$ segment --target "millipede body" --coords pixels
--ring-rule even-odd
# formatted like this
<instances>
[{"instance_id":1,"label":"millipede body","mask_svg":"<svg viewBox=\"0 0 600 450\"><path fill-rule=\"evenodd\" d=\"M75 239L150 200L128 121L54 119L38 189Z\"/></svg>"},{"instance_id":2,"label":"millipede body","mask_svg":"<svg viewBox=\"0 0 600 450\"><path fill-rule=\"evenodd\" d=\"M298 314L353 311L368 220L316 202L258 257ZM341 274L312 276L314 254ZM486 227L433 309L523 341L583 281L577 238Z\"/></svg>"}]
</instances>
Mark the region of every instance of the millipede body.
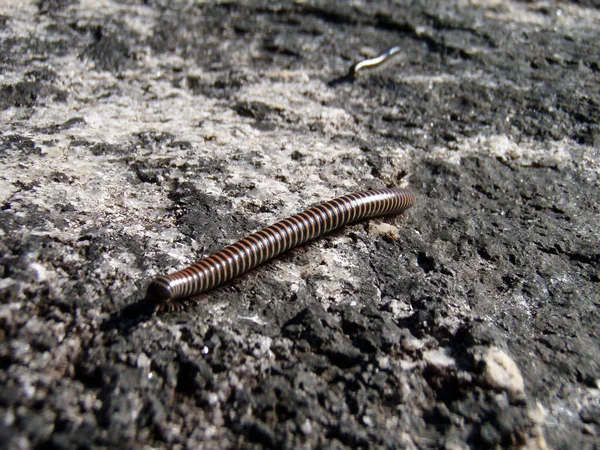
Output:
<instances>
[{"instance_id":1,"label":"millipede body","mask_svg":"<svg viewBox=\"0 0 600 450\"><path fill-rule=\"evenodd\" d=\"M353 65L350 69L348 74L352 79L356 76L359 71L370 68L374 68L382 64L401 51L401 47L396 46L387 50L381 54L373 58L367 59L359 62Z\"/></svg>"},{"instance_id":2,"label":"millipede body","mask_svg":"<svg viewBox=\"0 0 600 450\"><path fill-rule=\"evenodd\" d=\"M400 213L414 204L415 198L413 194L403 189L381 189L349 194L329 201L287 218L252 234L199 261L188 267L177 272L155 278L148 287L146 300L162 308L171 308L175 300L193 296L212 289L290 249L349 223L377 216Z\"/></svg>"}]
</instances>

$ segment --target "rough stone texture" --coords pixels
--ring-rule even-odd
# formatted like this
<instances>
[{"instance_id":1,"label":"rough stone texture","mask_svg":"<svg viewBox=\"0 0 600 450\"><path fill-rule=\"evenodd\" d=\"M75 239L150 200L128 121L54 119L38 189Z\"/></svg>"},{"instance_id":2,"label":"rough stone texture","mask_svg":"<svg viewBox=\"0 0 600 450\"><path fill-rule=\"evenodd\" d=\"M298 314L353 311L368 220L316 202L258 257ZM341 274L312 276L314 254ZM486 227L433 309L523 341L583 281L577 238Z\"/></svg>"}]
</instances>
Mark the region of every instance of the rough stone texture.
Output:
<instances>
[{"instance_id":1,"label":"rough stone texture","mask_svg":"<svg viewBox=\"0 0 600 450\"><path fill-rule=\"evenodd\" d=\"M600 448L600 206L600 8L599 2L473 1L223 1L3 0L0 4L0 445L4 448L447 448ZM179 312L151 315L141 299L152 276L181 267L249 232L309 206L352 191L383 186L408 186L418 194L418 204L402 218L353 225L295 250L203 297ZM403 50L392 62L349 81L345 76L351 64L395 45Z\"/></svg>"}]
</instances>

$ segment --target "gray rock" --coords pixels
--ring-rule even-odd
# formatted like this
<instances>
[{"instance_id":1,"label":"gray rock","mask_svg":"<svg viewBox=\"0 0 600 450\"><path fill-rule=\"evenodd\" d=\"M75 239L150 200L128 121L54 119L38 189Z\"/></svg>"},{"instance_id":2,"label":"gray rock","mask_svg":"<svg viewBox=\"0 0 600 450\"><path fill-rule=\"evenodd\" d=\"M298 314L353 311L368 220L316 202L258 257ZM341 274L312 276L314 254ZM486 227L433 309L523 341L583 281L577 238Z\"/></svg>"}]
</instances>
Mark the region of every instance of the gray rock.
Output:
<instances>
[{"instance_id":1,"label":"gray rock","mask_svg":"<svg viewBox=\"0 0 600 450\"><path fill-rule=\"evenodd\" d=\"M600 14L597 2L263 2L93 2L8 0L0 6L0 445L4 448L492 448L595 448L598 444L600 257L599 209L600 125ZM171 312L154 314L142 298L153 276L181 268L263 226L338 195L383 186L405 186L417 193L418 203L404 215L349 226L292 251ZM391 62L348 78L350 66L396 45L402 49Z\"/></svg>"}]
</instances>

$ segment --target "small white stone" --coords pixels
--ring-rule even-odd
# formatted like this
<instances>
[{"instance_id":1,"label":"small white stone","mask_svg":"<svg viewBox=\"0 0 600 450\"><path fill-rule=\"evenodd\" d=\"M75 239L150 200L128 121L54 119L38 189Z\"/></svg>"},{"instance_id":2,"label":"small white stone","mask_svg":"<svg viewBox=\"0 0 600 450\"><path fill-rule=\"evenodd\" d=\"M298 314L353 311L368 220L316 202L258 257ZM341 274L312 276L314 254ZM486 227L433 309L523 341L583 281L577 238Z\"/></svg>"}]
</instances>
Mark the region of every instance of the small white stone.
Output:
<instances>
[{"instance_id":1,"label":"small white stone","mask_svg":"<svg viewBox=\"0 0 600 450\"><path fill-rule=\"evenodd\" d=\"M492 346L484 355L483 359L486 366L484 375L487 382L493 387L497 389L507 391L510 395L517 396L524 396L524 381L516 364L505 352L498 348Z\"/></svg>"},{"instance_id":2,"label":"small white stone","mask_svg":"<svg viewBox=\"0 0 600 450\"><path fill-rule=\"evenodd\" d=\"M312 429L312 425L310 421L311 420L306 419L302 424L300 427L301 430L304 435L311 435L313 431Z\"/></svg>"},{"instance_id":3,"label":"small white stone","mask_svg":"<svg viewBox=\"0 0 600 450\"><path fill-rule=\"evenodd\" d=\"M181 337L182 334L179 326L171 326L167 328L169 329L168 330L175 339L177 341L179 341Z\"/></svg>"},{"instance_id":4,"label":"small white stone","mask_svg":"<svg viewBox=\"0 0 600 450\"><path fill-rule=\"evenodd\" d=\"M209 405L209 406L213 406L217 404L218 402L218 395L215 393L208 393L206 398Z\"/></svg>"},{"instance_id":5,"label":"small white stone","mask_svg":"<svg viewBox=\"0 0 600 450\"><path fill-rule=\"evenodd\" d=\"M146 354L142 352L138 356L136 363L137 367L143 369L147 369L150 367L151 361L147 356Z\"/></svg>"},{"instance_id":6,"label":"small white stone","mask_svg":"<svg viewBox=\"0 0 600 450\"><path fill-rule=\"evenodd\" d=\"M397 227L386 223L374 223L369 226L369 231L375 234L380 236L387 237L393 240L397 240Z\"/></svg>"},{"instance_id":7,"label":"small white stone","mask_svg":"<svg viewBox=\"0 0 600 450\"><path fill-rule=\"evenodd\" d=\"M20 381L21 381L21 385L23 394L26 399L31 399L35 395L36 389L34 385L34 382L30 376L23 376Z\"/></svg>"},{"instance_id":8,"label":"small white stone","mask_svg":"<svg viewBox=\"0 0 600 450\"><path fill-rule=\"evenodd\" d=\"M389 369L390 367L390 362L389 357L385 356L378 356L377 359L378 367L383 370Z\"/></svg>"},{"instance_id":9,"label":"small white stone","mask_svg":"<svg viewBox=\"0 0 600 450\"><path fill-rule=\"evenodd\" d=\"M415 369L418 365L419 364L415 361L411 361L403 359L401 360L400 361L400 366L402 370L409 371Z\"/></svg>"},{"instance_id":10,"label":"small white stone","mask_svg":"<svg viewBox=\"0 0 600 450\"><path fill-rule=\"evenodd\" d=\"M11 286L12 285L17 283L16 280L15 280L11 278L2 278L4 279L0 279L0 289L5 289Z\"/></svg>"},{"instance_id":11,"label":"small white stone","mask_svg":"<svg viewBox=\"0 0 600 450\"><path fill-rule=\"evenodd\" d=\"M411 338L409 339L403 339L401 343L403 348L409 351L416 351L421 349L425 346L422 340L415 338Z\"/></svg>"},{"instance_id":12,"label":"small white stone","mask_svg":"<svg viewBox=\"0 0 600 450\"><path fill-rule=\"evenodd\" d=\"M35 262L30 264L30 268L33 269L35 276L36 281L41 282L45 281L47 278L47 272L44 266L38 263L35 263Z\"/></svg>"},{"instance_id":13,"label":"small white stone","mask_svg":"<svg viewBox=\"0 0 600 450\"><path fill-rule=\"evenodd\" d=\"M441 348L439 349L427 351L423 353L423 359L429 364L433 366L444 368L456 365L455 359L449 356L445 348Z\"/></svg>"}]
</instances>

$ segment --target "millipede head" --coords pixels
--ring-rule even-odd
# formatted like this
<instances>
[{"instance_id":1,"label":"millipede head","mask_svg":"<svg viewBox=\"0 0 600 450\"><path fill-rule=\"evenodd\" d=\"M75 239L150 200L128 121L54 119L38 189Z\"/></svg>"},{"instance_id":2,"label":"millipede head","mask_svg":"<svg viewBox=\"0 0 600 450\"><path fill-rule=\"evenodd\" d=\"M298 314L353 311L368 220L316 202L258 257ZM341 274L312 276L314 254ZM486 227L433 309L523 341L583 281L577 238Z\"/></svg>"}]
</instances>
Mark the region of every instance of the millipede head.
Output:
<instances>
[{"instance_id":1,"label":"millipede head","mask_svg":"<svg viewBox=\"0 0 600 450\"><path fill-rule=\"evenodd\" d=\"M147 289L145 300L149 303L153 305L158 308L172 300L173 296L169 285L162 280L161 281L160 277L151 282Z\"/></svg>"}]
</instances>

